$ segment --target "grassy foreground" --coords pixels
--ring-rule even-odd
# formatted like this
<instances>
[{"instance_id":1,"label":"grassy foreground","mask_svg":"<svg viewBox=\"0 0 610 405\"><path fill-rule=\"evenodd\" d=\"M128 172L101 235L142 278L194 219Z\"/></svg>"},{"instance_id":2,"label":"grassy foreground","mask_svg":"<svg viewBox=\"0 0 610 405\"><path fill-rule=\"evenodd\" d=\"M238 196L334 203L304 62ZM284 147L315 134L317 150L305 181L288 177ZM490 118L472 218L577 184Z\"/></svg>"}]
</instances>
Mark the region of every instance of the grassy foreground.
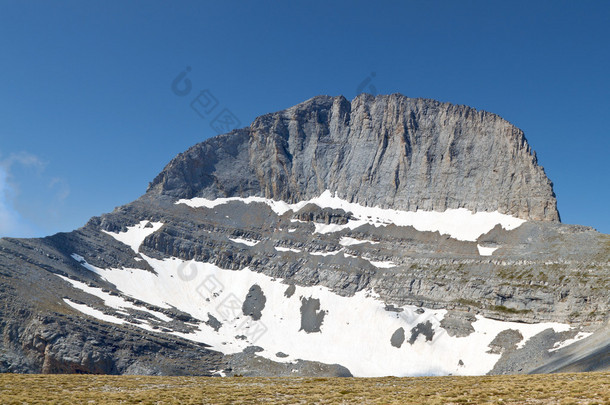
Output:
<instances>
[{"instance_id":1,"label":"grassy foreground","mask_svg":"<svg viewBox=\"0 0 610 405\"><path fill-rule=\"evenodd\" d=\"M569 374L465 377L381 378L250 378L242 377L224 378L72 375L32 375L0 374L0 403L5 404L140 404L231 404L254 403L277 404L341 403L348 404L462 404L466 403L483 404L610 404L610 372Z\"/></svg>"}]
</instances>

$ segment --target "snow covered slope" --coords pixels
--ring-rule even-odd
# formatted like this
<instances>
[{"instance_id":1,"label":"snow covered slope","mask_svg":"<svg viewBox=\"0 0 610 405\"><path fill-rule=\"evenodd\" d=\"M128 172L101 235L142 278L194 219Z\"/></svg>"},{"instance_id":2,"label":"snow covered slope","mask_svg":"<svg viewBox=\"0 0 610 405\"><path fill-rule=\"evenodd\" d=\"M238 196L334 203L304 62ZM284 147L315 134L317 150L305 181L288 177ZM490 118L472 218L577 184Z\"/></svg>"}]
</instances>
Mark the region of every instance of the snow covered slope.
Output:
<instances>
[{"instance_id":1,"label":"snow covered slope","mask_svg":"<svg viewBox=\"0 0 610 405\"><path fill-rule=\"evenodd\" d=\"M420 231L440 232L458 240L469 241L476 241L478 237L488 232L498 224L507 230L514 229L527 221L512 216L495 212L479 212L475 213L463 208L446 210L442 212L417 210L413 212L379 208L380 207L367 207L340 199L327 190L316 198L291 204L285 202L257 197L242 198L238 197L222 198L211 200L203 198L179 199L175 204L185 204L191 207L197 207L214 208L232 202L238 201L247 204L255 202L266 204L280 216L289 211L296 212L309 204L313 204L321 208L339 209L352 214L353 218L346 225L316 225L316 233L336 232L346 229L354 229L367 223L376 226L386 226L392 224L399 226L411 226Z\"/></svg>"},{"instance_id":2,"label":"snow covered slope","mask_svg":"<svg viewBox=\"0 0 610 405\"><path fill-rule=\"evenodd\" d=\"M451 337L440 325L446 311L406 306L397 307L392 311L386 310L386 304L378 299L373 291L362 291L351 297L342 297L323 287L304 287L287 285L283 281L244 269L237 271L225 270L208 263L186 262L176 259L157 260L145 257L158 274L136 269L94 269L96 273L117 286L119 290L129 296L160 307L174 307L191 315L200 321L194 333L167 332L192 340L208 344L214 349L226 354L242 352L248 346L256 345L264 349L257 354L279 362L291 362L300 359L345 365L355 376L366 377L390 375L403 376L428 375L478 375L488 373L500 357L500 353L491 353L489 346L500 332L511 329L521 332L523 344L531 337L549 328L557 332L569 330L570 325L555 323L527 324L492 320L479 316L472 325L475 331L466 337ZM244 314L244 304L252 295L252 289L259 291L260 316ZM87 314L106 321L109 316L81 307L75 307ZM75 287L85 290L84 285L72 282ZM121 308L121 304L106 303L112 307ZM138 327L149 328L148 324L142 323ZM277 353L286 354L278 358Z\"/></svg>"},{"instance_id":3,"label":"snow covered slope","mask_svg":"<svg viewBox=\"0 0 610 405\"><path fill-rule=\"evenodd\" d=\"M279 362L294 362L300 359L346 366L354 376L365 377L390 375L401 376L432 375L478 375L490 372L501 356L501 352L491 350L491 345L502 331L515 331L521 336L516 347L522 347L534 336L549 329L557 333L570 330L570 325L558 323L527 324L494 320L478 315L471 325L472 331L465 336L453 336L441 325L448 311L405 305L388 307L373 290L361 291L351 296L341 296L322 286L298 286L248 269L234 270L223 269L213 264L169 258L160 260L140 254L155 272L139 269L103 269L90 265L76 252L72 257L88 270L94 272L117 287L126 296L163 308L174 308L187 313L197 320L194 332L186 333L172 330L169 316L149 310L76 281L64 278L76 288L101 298L107 307L117 310L128 308L146 311L165 323L165 333L208 344L215 350L228 354L238 353L250 346L261 347L258 355ZM163 224L157 223L147 227L142 223L122 233L108 233L119 240L130 245L136 253L143 237L143 229L159 229ZM92 308L66 301L77 310L104 321L122 323L121 319ZM151 330L149 322L139 322L134 326ZM580 335L557 346L573 343L584 336Z\"/></svg>"}]
</instances>

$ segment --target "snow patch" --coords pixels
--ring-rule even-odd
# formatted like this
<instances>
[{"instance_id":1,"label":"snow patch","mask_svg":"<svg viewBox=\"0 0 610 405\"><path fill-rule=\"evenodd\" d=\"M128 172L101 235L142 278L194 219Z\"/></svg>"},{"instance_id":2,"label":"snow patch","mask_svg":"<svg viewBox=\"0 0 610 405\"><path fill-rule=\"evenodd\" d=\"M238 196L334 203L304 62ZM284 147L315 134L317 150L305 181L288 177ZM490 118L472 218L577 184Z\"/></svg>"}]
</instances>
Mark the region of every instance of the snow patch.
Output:
<instances>
[{"instance_id":1,"label":"snow patch","mask_svg":"<svg viewBox=\"0 0 610 405\"><path fill-rule=\"evenodd\" d=\"M134 252L138 253L140 245L141 245L145 238L155 232L162 227L163 223L159 222L152 222L144 220L138 224L127 228L128 231L116 233L103 230L103 232L113 237L117 240L131 247Z\"/></svg>"},{"instance_id":2,"label":"snow patch","mask_svg":"<svg viewBox=\"0 0 610 405\"><path fill-rule=\"evenodd\" d=\"M342 225L334 224L328 224L314 223L315 228L314 233L325 234L330 233L339 232L345 229L354 229L361 225L365 224L367 222L355 221L350 220L347 224Z\"/></svg>"},{"instance_id":3,"label":"snow patch","mask_svg":"<svg viewBox=\"0 0 610 405\"><path fill-rule=\"evenodd\" d=\"M500 247L484 247L480 245L477 244L478 252L479 250L479 255L484 256L491 256L493 252L499 248Z\"/></svg>"},{"instance_id":4,"label":"snow patch","mask_svg":"<svg viewBox=\"0 0 610 405\"><path fill-rule=\"evenodd\" d=\"M370 240L363 240L357 239L350 237L342 237L339 242L342 246L350 246L354 245L367 243L374 244L379 244L379 242L377 242Z\"/></svg>"},{"instance_id":5,"label":"snow patch","mask_svg":"<svg viewBox=\"0 0 610 405\"><path fill-rule=\"evenodd\" d=\"M276 246L275 249L276 251L285 252L292 252L299 253L302 251L299 249L289 248L278 246Z\"/></svg>"},{"instance_id":6,"label":"snow patch","mask_svg":"<svg viewBox=\"0 0 610 405\"><path fill-rule=\"evenodd\" d=\"M191 207L196 208L203 207L212 209L218 206L237 201L247 204L256 203L262 203L267 205L275 212L279 215L282 215L286 212L292 210L292 205L288 204L284 202L260 197L255 197L251 196L246 198L238 197L220 198L213 200L198 197L190 199L180 199L174 204L185 204Z\"/></svg>"},{"instance_id":7,"label":"snow patch","mask_svg":"<svg viewBox=\"0 0 610 405\"><path fill-rule=\"evenodd\" d=\"M419 231L437 232L448 235L458 240L471 241L476 241L479 236L488 232L498 224L507 230L515 229L526 221L525 220L497 212L480 212L474 213L464 208L450 209L443 212L431 211L402 211L377 207L367 207L356 203L352 203L337 197L327 190L318 197L293 204L259 197L252 197L242 198L238 197L222 198L211 200L202 198L184 199L178 200L175 204L184 204L194 207L202 207L211 208L233 201L240 201L246 204L254 202L266 204L280 216L289 211L296 212L308 204L314 204L322 208L341 209L347 212L352 212L353 219L344 225L315 223L315 232L320 233L338 232L344 229L354 229L367 223L376 226L385 226L391 224L399 226L412 226ZM296 223L303 221L291 220Z\"/></svg>"},{"instance_id":8,"label":"snow patch","mask_svg":"<svg viewBox=\"0 0 610 405\"><path fill-rule=\"evenodd\" d=\"M554 347L550 349L549 348L549 352L553 352L568 346L592 335L592 333L586 332L579 332L574 338L568 339L562 342L559 342L555 343Z\"/></svg>"},{"instance_id":9,"label":"snow patch","mask_svg":"<svg viewBox=\"0 0 610 405\"><path fill-rule=\"evenodd\" d=\"M226 377L226 373L222 370L210 370L210 373L216 373L220 375L222 377Z\"/></svg>"},{"instance_id":10,"label":"snow patch","mask_svg":"<svg viewBox=\"0 0 610 405\"><path fill-rule=\"evenodd\" d=\"M310 254L316 256L324 256L335 255L341 252L343 249L340 250L328 252L307 252Z\"/></svg>"},{"instance_id":11,"label":"snow patch","mask_svg":"<svg viewBox=\"0 0 610 405\"><path fill-rule=\"evenodd\" d=\"M246 239L238 238L227 238L230 240L236 243L244 244L245 245L250 246L254 246L259 243L261 242L257 240Z\"/></svg>"},{"instance_id":12,"label":"snow patch","mask_svg":"<svg viewBox=\"0 0 610 405\"><path fill-rule=\"evenodd\" d=\"M118 310L125 309L131 309L148 313L165 322L171 322L173 319L162 313L157 311L151 310L145 307L138 306L118 296L107 293L100 288L92 287L82 282L57 274L57 276L68 282L74 287L86 293L97 297L104 301L104 305ZM89 270L94 267L85 262L86 263L80 263Z\"/></svg>"},{"instance_id":13,"label":"snow patch","mask_svg":"<svg viewBox=\"0 0 610 405\"><path fill-rule=\"evenodd\" d=\"M86 261L83 256L81 256L75 253L74 253L70 256L88 270L94 272L94 273L97 272L97 268L93 266L92 266L87 262Z\"/></svg>"},{"instance_id":14,"label":"snow patch","mask_svg":"<svg viewBox=\"0 0 610 405\"><path fill-rule=\"evenodd\" d=\"M124 320L117 317L111 315L105 314L103 312L83 304L79 304L72 301L64 297L63 301L70 306L80 312L100 320L105 321L110 323L121 324L127 323Z\"/></svg>"},{"instance_id":15,"label":"snow patch","mask_svg":"<svg viewBox=\"0 0 610 405\"><path fill-rule=\"evenodd\" d=\"M380 268L392 268L397 266L394 262L390 261L374 261L366 259L374 266Z\"/></svg>"}]
</instances>

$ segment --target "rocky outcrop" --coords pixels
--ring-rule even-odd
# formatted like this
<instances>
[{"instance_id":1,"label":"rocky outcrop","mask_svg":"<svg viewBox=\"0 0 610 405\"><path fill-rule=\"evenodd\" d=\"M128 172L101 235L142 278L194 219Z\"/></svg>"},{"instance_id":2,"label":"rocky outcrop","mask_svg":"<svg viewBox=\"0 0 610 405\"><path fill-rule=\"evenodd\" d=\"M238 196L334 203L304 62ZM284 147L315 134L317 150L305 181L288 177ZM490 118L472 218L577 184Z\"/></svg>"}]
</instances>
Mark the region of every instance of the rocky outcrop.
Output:
<instances>
[{"instance_id":1,"label":"rocky outcrop","mask_svg":"<svg viewBox=\"0 0 610 405\"><path fill-rule=\"evenodd\" d=\"M259 117L248 127L198 144L172 160L150 185L149 192L184 198L199 196L210 198L233 196L259 196L291 202L310 199L327 190L346 200L369 206L389 207L408 211L423 210L443 211L447 209L464 207L474 211L497 211L530 220L559 221L559 216L552 186L521 131L497 115L463 106L423 99L413 99L397 94L373 97L363 93L350 103L343 97L319 96L289 109Z\"/></svg>"}]
</instances>

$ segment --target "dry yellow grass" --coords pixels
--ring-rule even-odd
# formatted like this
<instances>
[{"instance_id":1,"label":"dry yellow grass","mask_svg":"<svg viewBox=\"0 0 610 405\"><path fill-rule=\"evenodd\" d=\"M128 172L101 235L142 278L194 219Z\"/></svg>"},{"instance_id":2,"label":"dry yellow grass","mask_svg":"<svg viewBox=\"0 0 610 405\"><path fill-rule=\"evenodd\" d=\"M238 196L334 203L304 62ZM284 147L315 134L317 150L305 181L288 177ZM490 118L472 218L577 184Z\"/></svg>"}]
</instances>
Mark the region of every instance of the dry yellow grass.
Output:
<instances>
[{"instance_id":1,"label":"dry yellow grass","mask_svg":"<svg viewBox=\"0 0 610 405\"><path fill-rule=\"evenodd\" d=\"M186 377L116 376L73 375L32 375L0 374L0 403L5 404L251 404L259 403L272 404L512 404L610 404L610 372L598 373L467 377L375 378L249 378L243 377L221 378Z\"/></svg>"}]
</instances>

